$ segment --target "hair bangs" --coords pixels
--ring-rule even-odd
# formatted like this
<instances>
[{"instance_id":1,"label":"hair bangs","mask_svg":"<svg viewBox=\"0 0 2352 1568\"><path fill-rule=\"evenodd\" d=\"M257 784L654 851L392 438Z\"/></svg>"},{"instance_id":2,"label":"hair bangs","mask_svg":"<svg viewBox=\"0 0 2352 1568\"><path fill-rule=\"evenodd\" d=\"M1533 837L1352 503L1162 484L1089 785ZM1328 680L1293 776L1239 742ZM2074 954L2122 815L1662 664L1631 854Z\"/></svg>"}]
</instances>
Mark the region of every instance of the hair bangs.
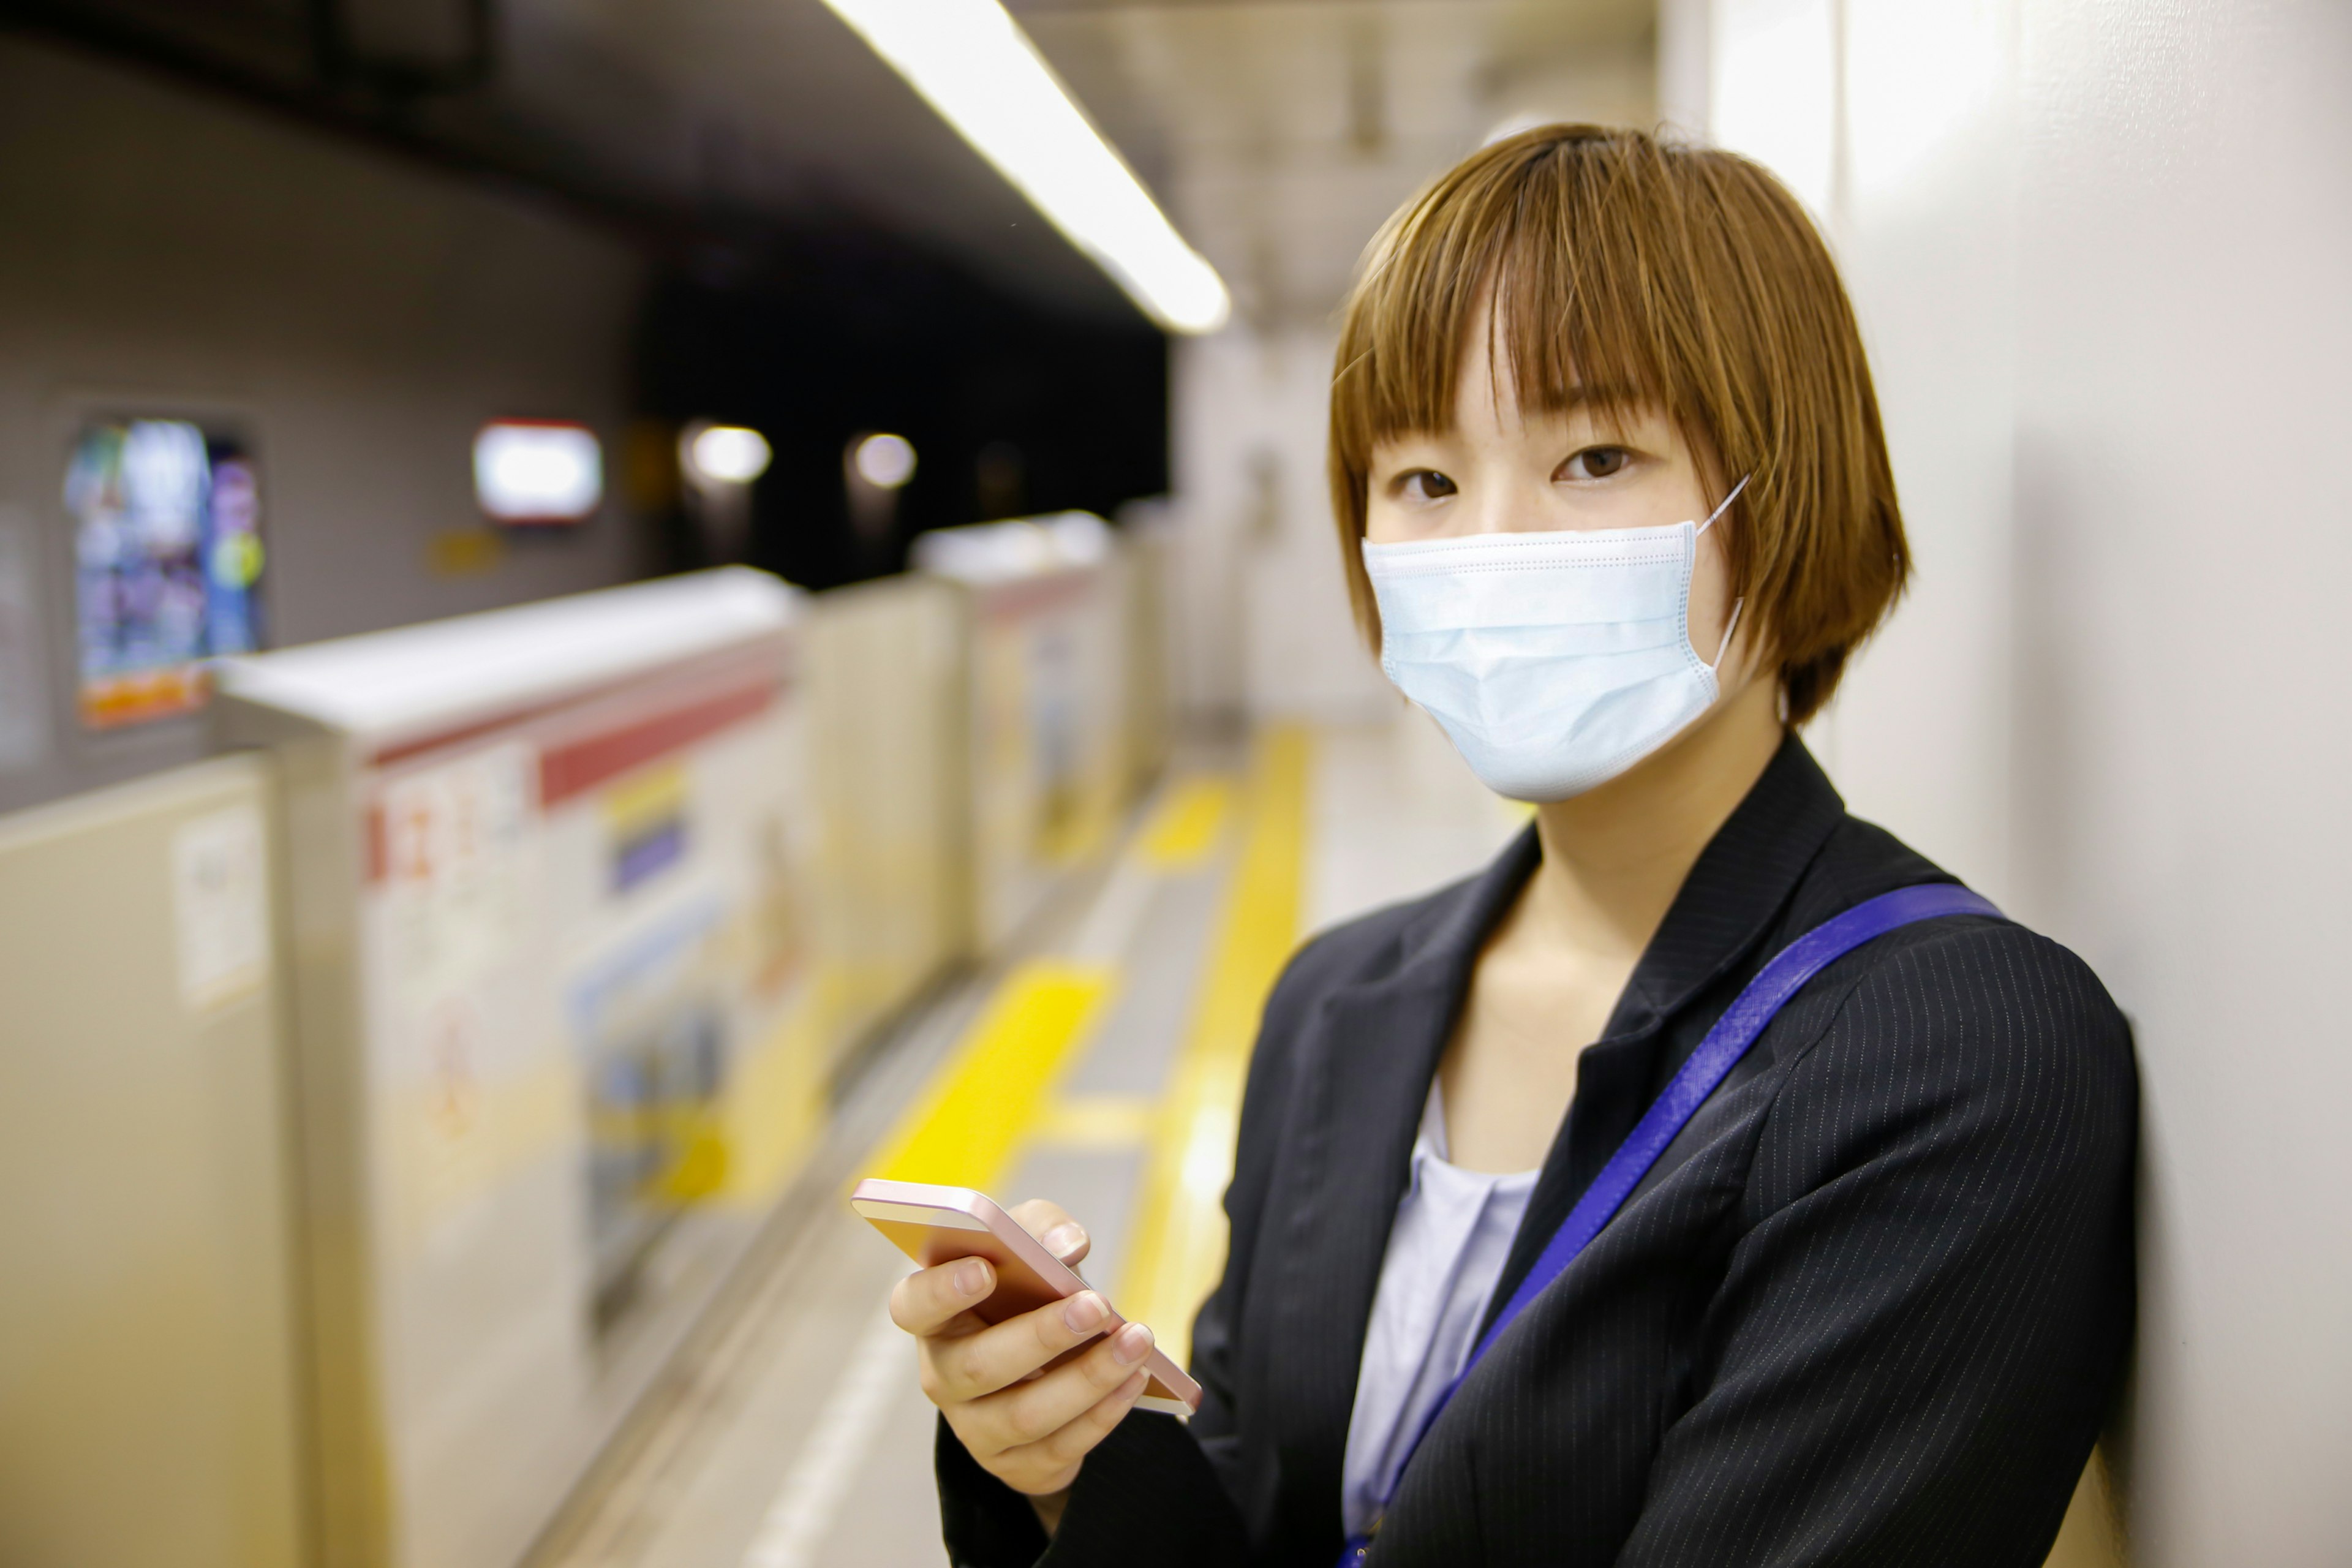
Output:
<instances>
[{"instance_id":1,"label":"hair bangs","mask_svg":"<svg viewBox=\"0 0 2352 1568\"><path fill-rule=\"evenodd\" d=\"M1531 416L1577 408L1592 412L1606 425L1613 415L1642 405L1679 416L1663 342L1643 307L1659 292L1638 246L1627 243L1586 244L1587 237L1612 235L1611 207L1623 197L1571 163L1570 181L1525 183L1503 178L1441 183L1397 215L1370 247L1352 325L1354 341L1334 380L1333 434L1353 468L1368 468L1372 449L1401 436L1446 433L1454 426L1473 332L1484 332L1498 398L1507 376L1519 414Z\"/></svg>"}]
</instances>

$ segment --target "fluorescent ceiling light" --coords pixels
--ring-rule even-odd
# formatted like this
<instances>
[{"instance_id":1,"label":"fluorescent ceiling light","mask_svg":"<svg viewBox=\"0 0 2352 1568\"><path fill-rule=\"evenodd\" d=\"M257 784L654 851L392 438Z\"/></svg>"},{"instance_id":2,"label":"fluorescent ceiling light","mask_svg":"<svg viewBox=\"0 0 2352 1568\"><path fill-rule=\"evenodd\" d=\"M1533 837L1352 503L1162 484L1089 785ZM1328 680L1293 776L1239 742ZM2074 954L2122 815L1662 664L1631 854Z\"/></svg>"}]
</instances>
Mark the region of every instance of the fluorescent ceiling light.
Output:
<instances>
[{"instance_id":1,"label":"fluorescent ceiling light","mask_svg":"<svg viewBox=\"0 0 2352 1568\"><path fill-rule=\"evenodd\" d=\"M1223 325L1231 311L1227 290L1213 267L1185 242L1114 150L1101 138L998 0L825 0L828 5L1079 248L1114 278L1149 315L1173 331L1205 332Z\"/></svg>"}]
</instances>

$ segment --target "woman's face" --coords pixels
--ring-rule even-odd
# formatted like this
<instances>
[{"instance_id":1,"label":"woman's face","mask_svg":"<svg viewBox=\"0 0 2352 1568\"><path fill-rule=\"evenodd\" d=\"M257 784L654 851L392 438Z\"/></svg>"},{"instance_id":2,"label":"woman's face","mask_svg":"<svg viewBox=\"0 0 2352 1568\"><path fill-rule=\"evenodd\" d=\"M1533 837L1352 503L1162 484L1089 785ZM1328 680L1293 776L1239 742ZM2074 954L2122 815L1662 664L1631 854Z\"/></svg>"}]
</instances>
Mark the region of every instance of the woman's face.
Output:
<instances>
[{"instance_id":1,"label":"woman's face","mask_svg":"<svg viewBox=\"0 0 2352 1568\"><path fill-rule=\"evenodd\" d=\"M1670 421L1654 408L1618 409L1606 420L1584 407L1522 418L1507 365L1491 364L1485 331L1475 331L1461 374L1454 429L1442 435L1405 435L1375 448L1369 478L1367 536L1374 543L1405 542L1491 532L1613 530L1704 521L1715 506L1696 457ZM1731 611L1721 529L1713 527L1699 538L1689 617L1691 640L1701 659L1714 660ZM1746 661L1736 651L1719 674L1725 693L1744 683Z\"/></svg>"}]
</instances>

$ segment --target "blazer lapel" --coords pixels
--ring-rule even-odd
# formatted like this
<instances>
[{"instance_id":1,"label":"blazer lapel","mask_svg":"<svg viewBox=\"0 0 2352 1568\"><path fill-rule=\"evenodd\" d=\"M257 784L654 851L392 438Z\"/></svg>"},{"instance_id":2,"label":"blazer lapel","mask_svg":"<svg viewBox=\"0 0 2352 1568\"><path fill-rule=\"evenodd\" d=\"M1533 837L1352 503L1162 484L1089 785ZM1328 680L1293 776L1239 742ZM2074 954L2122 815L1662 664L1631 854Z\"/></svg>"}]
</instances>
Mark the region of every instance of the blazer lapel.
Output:
<instances>
[{"instance_id":1,"label":"blazer lapel","mask_svg":"<svg viewBox=\"0 0 2352 1568\"><path fill-rule=\"evenodd\" d=\"M1273 1294L1280 1345L1300 1349L1269 1368L1286 1473L1337 1500L1346 1436L1371 1306L1390 1231L1407 1181L1415 1130L1479 947L1540 857L1531 828L1481 875L1462 885L1402 935L1401 963L1381 979L1337 990L1324 1000L1305 1039L1300 1089L1281 1169L1297 1189L1276 1197L1286 1218L1280 1255L1283 1287Z\"/></svg>"},{"instance_id":2,"label":"blazer lapel","mask_svg":"<svg viewBox=\"0 0 2352 1568\"><path fill-rule=\"evenodd\" d=\"M1548 1155L1486 1316L1491 1324L1572 1207L1738 989L1769 955L1763 949L1803 874L1844 816L1844 805L1803 743L1791 732L1749 793L1701 854L1628 981L1600 1041L1582 1048L1573 1100ZM1672 1167L1662 1159L1652 1182Z\"/></svg>"}]
</instances>

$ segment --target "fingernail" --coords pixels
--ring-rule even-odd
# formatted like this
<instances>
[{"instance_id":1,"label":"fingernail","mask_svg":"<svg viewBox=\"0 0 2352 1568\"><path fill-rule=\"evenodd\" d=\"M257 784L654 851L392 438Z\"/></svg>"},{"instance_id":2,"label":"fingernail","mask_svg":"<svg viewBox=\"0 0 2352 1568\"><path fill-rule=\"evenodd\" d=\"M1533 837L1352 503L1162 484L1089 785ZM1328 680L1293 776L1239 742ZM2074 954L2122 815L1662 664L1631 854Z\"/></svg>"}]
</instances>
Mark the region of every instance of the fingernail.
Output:
<instances>
[{"instance_id":1,"label":"fingernail","mask_svg":"<svg viewBox=\"0 0 2352 1568\"><path fill-rule=\"evenodd\" d=\"M1057 1258L1066 1257L1086 1241L1086 1231L1075 1222L1067 1222L1050 1230L1043 1239L1045 1246Z\"/></svg>"},{"instance_id":2,"label":"fingernail","mask_svg":"<svg viewBox=\"0 0 2352 1568\"><path fill-rule=\"evenodd\" d=\"M976 1259L967 1259L956 1269L953 1279L957 1289L965 1296L980 1295L987 1284L987 1270L985 1265Z\"/></svg>"},{"instance_id":3,"label":"fingernail","mask_svg":"<svg viewBox=\"0 0 2352 1568\"><path fill-rule=\"evenodd\" d=\"M1131 1364L1141 1360L1152 1348L1153 1337L1149 1328L1141 1323L1129 1323L1113 1338L1111 1352L1115 1361L1122 1364Z\"/></svg>"},{"instance_id":4,"label":"fingernail","mask_svg":"<svg viewBox=\"0 0 2352 1568\"><path fill-rule=\"evenodd\" d=\"M1064 1315L1066 1323L1070 1330L1076 1332L1088 1332L1097 1328L1105 1319L1106 1310L1100 1299L1089 1290L1072 1299L1066 1307Z\"/></svg>"}]
</instances>

